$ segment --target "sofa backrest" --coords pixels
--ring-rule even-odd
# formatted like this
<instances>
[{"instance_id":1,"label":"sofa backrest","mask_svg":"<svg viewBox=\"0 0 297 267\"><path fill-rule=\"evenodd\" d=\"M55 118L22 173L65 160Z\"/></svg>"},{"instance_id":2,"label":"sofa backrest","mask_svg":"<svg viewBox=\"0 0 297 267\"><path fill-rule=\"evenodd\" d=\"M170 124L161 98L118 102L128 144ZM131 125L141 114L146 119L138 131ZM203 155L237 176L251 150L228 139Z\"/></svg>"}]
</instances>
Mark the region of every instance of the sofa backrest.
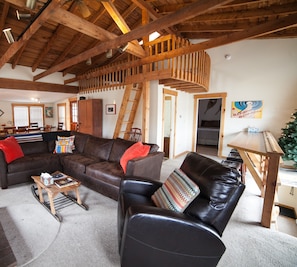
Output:
<instances>
[{"instance_id":1,"label":"sofa backrest","mask_svg":"<svg viewBox=\"0 0 297 267\"><path fill-rule=\"evenodd\" d=\"M134 141L126 140L120 138L116 138L114 141L109 158L109 161L115 162L119 162L122 156L126 150L127 149L135 143Z\"/></svg>"},{"instance_id":2,"label":"sofa backrest","mask_svg":"<svg viewBox=\"0 0 297 267\"><path fill-rule=\"evenodd\" d=\"M48 153L49 151L49 149L48 142L44 141L35 141L37 142L32 142L20 143L21 149L22 147L23 152L25 155L41 153Z\"/></svg>"},{"instance_id":3,"label":"sofa backrest","mask_svg":"<svg viewBox=\"0 0 297 267\"><path fill-rule=\"evenodd\" d=\"M184 213L197 218L203 222L215 228L221 236L230 218L245 187L238 179L240 174L234 169L229 168L211 159L194 152L189 152L181 166L181 168L185 174L195 182L200 187L200 193L197 197L187 208Z\"/></svg>"},{"instance_id":4,"label":"sofa backrest","mask_svg":"<svg viewBox=\"0 0 297 267\"><path fill-rule=\"evenodd\" d=\"M125 151L131 146L136 143L135 141L127 140L120 138L116 138L115 140L114 138L114 143L113 143L109 158L109 161L116 162L120 162L120 160ZM142 143L150 146L150 150L149 153L157 152L159 148L160 147L156 144L146 143Z\"/></svg>"},{"instance_id":5,"label":"sofa backrest","mask_svg":"<svg viewBox=\"0 0 297 267\"><path fill-rule=\"evenodd\" d=\"M75 150L79 152L79 153L83 153L85 145L87 140L91 135L78 132L74 131L72 131L71 130L70 135L74 135L75 137L74 142L75 146Z\"/></svg>"},{"instance_id":6,"label":"sofa backrest","mask_svg":"<svg viewBox=\"0 0 297 267\"><path fill-rule=\"evenodd\" d=\"M92 156L97 157L103 160L108 160L110 155L111 149L114 142L114 139L99 138L100 137L89 136L84 147L83 153Z\"/></svg>"}]
</instances>

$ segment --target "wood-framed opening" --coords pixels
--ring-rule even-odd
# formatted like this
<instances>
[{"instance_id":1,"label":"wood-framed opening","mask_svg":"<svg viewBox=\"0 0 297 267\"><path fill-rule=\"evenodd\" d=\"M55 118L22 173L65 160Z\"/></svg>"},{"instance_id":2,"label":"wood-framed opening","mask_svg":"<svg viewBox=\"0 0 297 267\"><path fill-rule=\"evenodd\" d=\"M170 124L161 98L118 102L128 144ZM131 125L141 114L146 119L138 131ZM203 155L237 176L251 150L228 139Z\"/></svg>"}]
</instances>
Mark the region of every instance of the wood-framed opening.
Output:
<instances>
[{"instance_id":1,"label":"wood-framed opening","mask_svg":"<svg viewBox=\"0 0 297 267\"><path fill-rule=\"evenodd\" d=\"M163 139L162 148L163 152L166 146L168 146L169 151L168 156L169 160L175 158L175 149L176 129L176 122L177 102L178 91L169 90L164 88L163 91L163 102L162 123L162 141ZM165 133L164 135L165 130L165 126L166 114L167 116L165 107L168 100L170 100L171 101L169 109L170 113L170 129L169 144L164 144L165 142Z\"/></svg>"},{"instance_id":2,"label":"wood-framed opening","mask_svg":"<svg viewBox=\"0 0 297 267\"><path fill-rule=\"evenodd\" d=\"M222 100L221 102L221 106L220 127L219 133L218 152L218 156L222 158L223 143L223 139L224 135L223 135L226 106L226 101L227 93L213 93L211 94L200 94L194 95L194 108L193 125L194 125L193 129L193 133L192 150L196 152L197 134L197 128L198 114L198 110L199 100L204 99L215 99L219 98Z\"/></svg>"}]
</instances>

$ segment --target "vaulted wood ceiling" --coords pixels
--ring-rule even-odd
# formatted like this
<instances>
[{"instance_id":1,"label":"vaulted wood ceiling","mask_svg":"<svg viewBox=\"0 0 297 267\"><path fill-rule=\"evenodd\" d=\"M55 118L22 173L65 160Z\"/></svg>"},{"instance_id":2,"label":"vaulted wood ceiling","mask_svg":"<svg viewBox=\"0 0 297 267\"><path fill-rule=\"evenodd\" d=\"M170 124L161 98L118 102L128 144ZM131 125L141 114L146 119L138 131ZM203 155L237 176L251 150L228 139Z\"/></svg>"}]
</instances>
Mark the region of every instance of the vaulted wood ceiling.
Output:
<instances>
[{"instance_id":1,"label":"vaulted wood ceiling","mask_svg":"<svg viewBox=\"0 0 297 267\"><path fill-rule=\"evenodd\" d=\"M162 35L170 33L188 39L200 39L204 41L180 52L185 53L192 51L206 49L250 38L286 38L297 37L297 0L270 1L254 0L236 0L232 1L206 0L197 1L191 0L95 0L37 0L34 9L26 8L26 0L0 0L0 29L11 28L16 42L9 45L2 31L0 41L0 69L6 63L11 63L13 69L18 65L30 67L34 73L37 68L45 70L40 74L34 76L34 81L52 73L59 71L76 75L80 75L92 68L103 66L110 63L121 60L129 53L133 54L141 58L143 63L154 59L148 59L138 42L156 30ZM31 14L31 19L17 19L16 10L21 14ZM129 43L128 48L125 53L120 53L119 48L124 46ZM113 53L111 58L106 58L106 53L111 48ZM87 66L86 61L91 57L91 64ZM10 82L2 80L7 86ZM57 88L56 90L64 91L69 89L61 89Z\"/></svg>"}]
</instances>

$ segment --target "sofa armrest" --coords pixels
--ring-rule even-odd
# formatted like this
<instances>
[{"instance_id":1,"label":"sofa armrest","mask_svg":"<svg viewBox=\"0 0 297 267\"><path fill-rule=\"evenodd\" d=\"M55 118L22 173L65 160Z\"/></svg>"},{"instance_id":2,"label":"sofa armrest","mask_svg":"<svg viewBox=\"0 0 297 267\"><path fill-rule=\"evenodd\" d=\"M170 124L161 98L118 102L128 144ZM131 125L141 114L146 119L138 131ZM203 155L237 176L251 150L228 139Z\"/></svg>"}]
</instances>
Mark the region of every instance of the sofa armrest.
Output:
<instances>
[{"instance_id":1,"label":"sofa armrest","mask_svg":"<svg viewBox=\"0 0 297 267\"><path fill-rule=\"evenodd\" d=\"M141 266L132 264L138 264L152 255L159 260L150 266L161 266L157 264L161 262L163 258L169 260L181 257L184 262L195 260L197 266L215 266L225 251L225 246L220 237L213 229L199 221L193 219L185 214L150 206L131 206L127 211L124 225L120 251L123 266ZM170 264L165 266L182 266L170 261ZM134 252L137 248L137 253Z\"/></svg>"},{"instance_id":2,"label":"sofa armrest","mask_svg":"<svg viewBox=\"0 0 297 267\"><path fill-rule=\"evenodd\" d=\"M135 177L133 177L133 179L126 178L121 182L120 191L119 195L129 193L141 195L151 196L158 188L162 186L162 183L158 181L148 180Z\"/></svg>"},{"instance_id":3,"label":"sofa armrest","mask_svg":"<svg viewBox=\"0 0 297 267\"><path fill-rule=\"evenodd\" d=\"M145 157L139 157L128 161L127 165L126 176L132 176L146 178L154 180L160 180L160 175L164 154L163 152L153 152L155 153L150 153Z\"/></svg>"},{"instance_id":4,"label":"sofa armrest","mask_svg":"<svg viewBox=\"0 0 297 267\"><path fill-rule=\"evenodd\" d=\"M6 189L8 187L7 174L7 165L6 161L5 156L2 150L0 150L0 184L2 189Z\"/></svg>"}]
</instances>

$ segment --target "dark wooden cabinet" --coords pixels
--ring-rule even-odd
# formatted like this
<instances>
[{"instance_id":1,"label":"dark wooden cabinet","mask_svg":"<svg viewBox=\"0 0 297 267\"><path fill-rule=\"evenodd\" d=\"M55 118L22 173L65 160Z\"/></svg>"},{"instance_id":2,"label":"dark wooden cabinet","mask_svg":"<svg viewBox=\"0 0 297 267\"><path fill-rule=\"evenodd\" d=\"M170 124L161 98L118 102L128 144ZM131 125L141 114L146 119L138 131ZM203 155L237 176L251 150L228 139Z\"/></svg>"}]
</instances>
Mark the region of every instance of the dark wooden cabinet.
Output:
<instances>
[{"instance_id":1,"label":"dark wooden cabinet","mask_svg":"<svg viewBox=\"0 0 297 267\"><path fill-rule=\"evenodd\" d=\"M78 101L78 120L79 122L78 131L84 133L90 134L98 137L102 137L102 120L103 114L102 99L89 99L87 100L82 100Z\"/></svg>"}]
</instances>

